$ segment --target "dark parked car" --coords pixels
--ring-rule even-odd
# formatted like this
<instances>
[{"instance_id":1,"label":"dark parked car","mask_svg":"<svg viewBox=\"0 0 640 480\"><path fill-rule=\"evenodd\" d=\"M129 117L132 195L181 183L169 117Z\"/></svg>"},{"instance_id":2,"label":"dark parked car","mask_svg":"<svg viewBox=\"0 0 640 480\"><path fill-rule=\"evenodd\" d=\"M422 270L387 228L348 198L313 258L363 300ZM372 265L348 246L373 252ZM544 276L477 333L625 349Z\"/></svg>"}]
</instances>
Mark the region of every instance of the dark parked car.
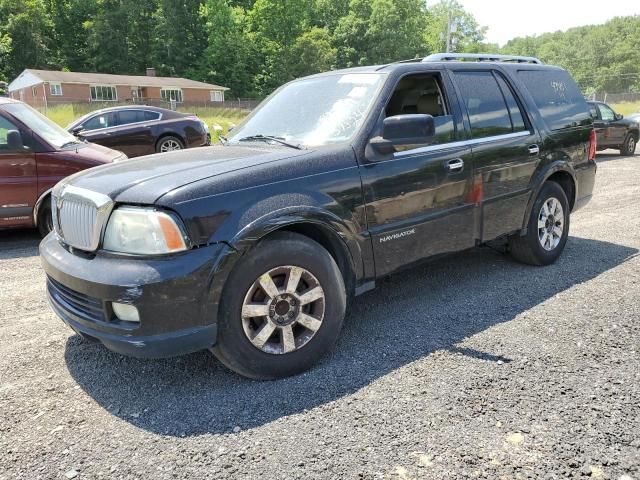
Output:
<instances>
[{"instance_id":1,"label":"dark parked car","mask_svg":"<svg viewBox=\"0 0 640 480\"><path fill-rule=\"evenodd\" d=\"M598 150L610 149L616 149L620 150L621 155L629 156L634 154L640 135L640 126L639 119L630 118L626 118L622 115L617 113L608 105L602 102L591 101L589 103L597 135L597 144Z\"/></svg>"},{"instance_id":2,"label":"dark parked car","mask_svg":"<svg viewBox=\"0 0 640 480\"><path fill-rule=\"evenodd\" d=\"M130 157L152 154L208 145L211 141L208 126L196 116L192 114L181 113L157 107L144 106L108 108L92 112L69 125L67 130L77 136L91 142L99 144L122 151Z\"/></svg>"},{"instance_id":3,"label":"dark parked car","mask_svg":"<svg viewBox=\"0 0 640 480\"><path fill-rule=\"evenodd\" d=\"M127 158L123 153L100 146L82 142L24 103L6 98L0 98L0 228L27 227L38 227L43 236L52 229L51 219L50 196L52 187L66 176L91 167Z\"/></svg>"},{"instance_id":4,"label":"dark parked car","mask_svg":"<svg viewBox=\"0 0 640 480\"><path fill-rule=\"evenodd\" d=\"M570 215L591 198L595 177L595 134L588 106L568 72L530 58L466 55L475 61L451 61L460 57L448 54L413 61L331 72L301 79L281 87L235 129L226 144L200 150L147 157L92 171L60 183L55 189L55 232L42 241L40 252L48 278L48 293L55 312L79 334L97 339L114 351L133 356L162 357L211 348L225 366L252 378L274 378L302 372L332 348L341 328L348 299L374 288L381 278L428 258L465 249L497 239L504 239L514 259L533 265L549 265L559 257L568 239Z\"/></svg>"}]
</instances>

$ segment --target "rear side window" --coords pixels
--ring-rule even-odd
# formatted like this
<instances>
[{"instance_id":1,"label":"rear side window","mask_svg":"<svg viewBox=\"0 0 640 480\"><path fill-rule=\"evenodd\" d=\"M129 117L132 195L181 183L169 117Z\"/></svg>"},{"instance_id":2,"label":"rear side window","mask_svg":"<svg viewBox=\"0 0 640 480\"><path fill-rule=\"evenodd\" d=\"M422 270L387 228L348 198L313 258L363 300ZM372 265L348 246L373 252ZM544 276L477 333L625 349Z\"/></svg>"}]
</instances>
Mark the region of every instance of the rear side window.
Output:
<instances>
[{"instance_id":1,"label":"rear side window","mask_svg":"<svg viewBox=\"0 0 640 480\"><path fill-rule=\"evenodd\" d=\"M143 112L136 110L125 110L118 112L118 120L117 125L125 125L134 123L144 121L144 117Z\"/></svg>"},{"instance_id":2,"label":"rear side window","mask_svg":"<svg viewBox=\"0 0 640 480\"><path fill-rule=\"evenodd\" d=\"M517 74L531 94L535 103L544 119L551 130L555 130L591 124L591 117L590 110L581 92L571 77L565 70L520 70Z\"/></svg>"},{"instance_id":3,"label":"rear side window","mask_svg":"<svg viewBox=\"0 0 640 480\"><path fill-rule=\"evenodd\" d=\"M510 111L505 100L505 96L492 72L488 71L479 72L475 71L455 72L456 81L468 113L473 139L512 133L515 131L511 119ZM511 95L515 109L514 114L518 123L518 127L521 131L524 124L517 104ZM505 83L507 93L511 93ZM517 109L519 117L515 115Z\"/></svg>"},{"instance_id":4,"label":"rear side window","mask_svg":"<svg viewBox=\"0 0 640 480\"><path fill-rule=\"evenodd\" d=\"M160 118L160 114L155 112L147 111L143 111L144 119L144 121L148 121L157 120Z\"/></svg>"}]
</instances>

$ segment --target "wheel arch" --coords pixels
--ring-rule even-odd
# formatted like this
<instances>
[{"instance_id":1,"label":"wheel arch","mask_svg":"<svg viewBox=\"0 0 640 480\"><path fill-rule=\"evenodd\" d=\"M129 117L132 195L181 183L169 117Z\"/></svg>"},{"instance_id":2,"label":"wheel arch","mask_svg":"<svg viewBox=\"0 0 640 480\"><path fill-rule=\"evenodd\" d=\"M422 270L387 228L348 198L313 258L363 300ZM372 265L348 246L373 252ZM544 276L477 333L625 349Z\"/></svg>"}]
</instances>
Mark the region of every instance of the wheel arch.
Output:
<instances>
[{"instance_id":1,"label":"wheel arch","mask_svg":"<svg viewBox=\"0 0 640 480\"><path fill-rule=\"evenodd\" d=\"M50 198L53 190L53 186L40 194L34 206L32 215L33 219L33 223L36 228L38 225L38 220L39 212L40 208L45 201Z\"/></svg>"},{"instance_id":2,"label":"wheel arch","mask_svg":"<svg viewBox=\"0 0 640 480\"><path fill-rule=\"evenodd\" d=\"M302 209L286 209L280 212L275 212L253 222L241 230L229 243L234 248L243 255L248 251L256 247L264 240L279 232L290 232L302 235L320 244L333 258L341 271L347 290L347 294L352 296L359 281L363 277L362 256L359 245L349 227L337 216L323 209L315 207L306 207Z\"/></svg>"},{"instance_id":3,"label":"wheel arch","mask_svg":"<svg viewBox=\"0 0 640 480\"><path fill-rule=\"evenodd\" d=\"M548 181L552 181L558 183L563 189L569 202L570 212L574 209L578 195L576 176L572 167L566 162L555 162L542 172L538 176L530 195L523 220L521 235L526 235L528 221L534 204L543 185Z\"/></svg>"},{"instance_id":4,"label":"wheel arch","mask_svg":"<svg viewBox=\"0 0 640 480\"><path fill-rule=\"evenodd\" d=\"M158 150L158 146L159 144L164 138L169 137L174 137L178 139L182 142L183 146L183 148L186 148L186 139L180 134L173 131L163 131L158 137L155 143L155 147L156 151Z\"/></svg>"}]
</instances>

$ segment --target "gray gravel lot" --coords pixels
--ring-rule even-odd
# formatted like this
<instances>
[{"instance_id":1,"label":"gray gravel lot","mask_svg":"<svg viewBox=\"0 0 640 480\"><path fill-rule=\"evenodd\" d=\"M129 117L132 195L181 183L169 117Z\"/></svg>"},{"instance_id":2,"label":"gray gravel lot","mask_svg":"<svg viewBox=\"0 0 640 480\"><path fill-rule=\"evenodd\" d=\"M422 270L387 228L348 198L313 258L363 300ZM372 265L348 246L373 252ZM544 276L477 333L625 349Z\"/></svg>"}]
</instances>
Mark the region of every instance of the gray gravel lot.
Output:
<instances>
[{"instance_id":1,"label":"gray gravel lot","mask_svg":"<svg viewBox=\"0 0 640 480\"><path fill-rule=\"evenodd\" d=\"M148 361L125 358L78 338L52 314L45 299L44 278L37 255L38 238L30 232L0 232L0 478L266 478L551 478L584 477L640 480L640 156L624 158L608 152L600 155L595 200L572 217L571 236L560 262L548 268L525 267L490 249L477 249L394 276L355 301L335 353L305 375L274 382L252 382L229 372L206 352L175 359Z\"/></svg>"}]
</instances>

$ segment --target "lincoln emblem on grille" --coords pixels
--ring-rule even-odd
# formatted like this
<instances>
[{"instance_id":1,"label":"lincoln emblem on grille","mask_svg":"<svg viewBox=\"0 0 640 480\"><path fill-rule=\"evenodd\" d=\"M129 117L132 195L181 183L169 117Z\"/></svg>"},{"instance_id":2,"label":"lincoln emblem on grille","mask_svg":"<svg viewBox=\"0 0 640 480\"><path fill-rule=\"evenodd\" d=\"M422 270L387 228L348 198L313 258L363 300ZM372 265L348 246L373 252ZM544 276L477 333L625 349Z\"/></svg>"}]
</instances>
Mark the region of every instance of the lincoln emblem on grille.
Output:
<instances>
[{"instance_id":1,"label":"lincoln emblem on grille","mask_svg":"<svg viewBox=\"0 0 640 480\"><path fill-rule=\"evenodd\" d=\"M105 226L114 204L109 196L71 185L60 185L54 189L53 195L54 199L53 220L55 230L59 238L69 246L86 251L95 251L99 246Z\"/></svg>"}]
</instances>

